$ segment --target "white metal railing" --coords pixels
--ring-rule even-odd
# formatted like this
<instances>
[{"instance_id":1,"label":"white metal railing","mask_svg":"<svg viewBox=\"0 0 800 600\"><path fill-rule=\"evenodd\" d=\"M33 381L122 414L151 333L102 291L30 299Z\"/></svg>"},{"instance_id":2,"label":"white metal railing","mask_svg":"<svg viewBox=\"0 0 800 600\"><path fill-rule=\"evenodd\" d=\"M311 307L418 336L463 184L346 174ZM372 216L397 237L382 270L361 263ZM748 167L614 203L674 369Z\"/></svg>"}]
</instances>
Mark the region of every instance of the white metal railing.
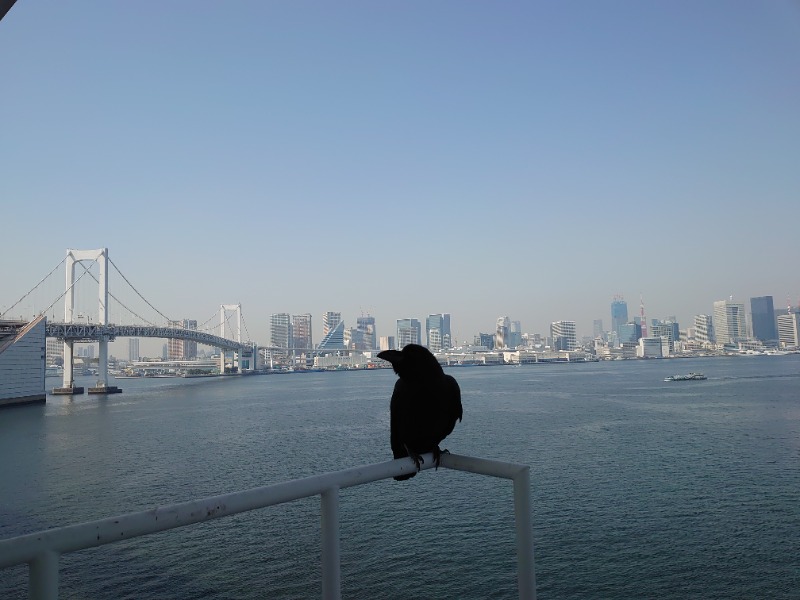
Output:
<instances>
[{"instance_id":1,"label":"white metal railing","mask_svg":"<svg viewBox=\"0 0 800 600\"><path fill-rule=\"evenodd\" d=\"M135 513L42 531L0 541L0 569L24 563L29 564L29 597L34 600L53 600L58 597L59 579L59 558L61 554L107 544L144 535L316 495L321 495L322 594L323 600L339 600L341 596L339 511L339 490L388 478L410 472L417 467L409 457L309 477L233 493L211 497ZM530 493L529 466L445 453L441 460L441 467L483 475L513 480L519 600L536 600ZM425 454L422 470L433 467L433 455Z\"/></svg>"}]
</instances>

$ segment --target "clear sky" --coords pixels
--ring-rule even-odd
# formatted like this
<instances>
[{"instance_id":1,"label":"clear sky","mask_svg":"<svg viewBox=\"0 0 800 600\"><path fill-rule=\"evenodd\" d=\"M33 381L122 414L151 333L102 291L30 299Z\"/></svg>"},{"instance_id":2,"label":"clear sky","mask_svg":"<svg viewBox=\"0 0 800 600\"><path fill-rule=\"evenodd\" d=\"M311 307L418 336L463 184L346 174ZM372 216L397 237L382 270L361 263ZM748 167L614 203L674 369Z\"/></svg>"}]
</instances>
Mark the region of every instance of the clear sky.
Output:
<instances>
[{"instance_id":1,"label":"clear sky","mask_svg":"<svg viewBox=\"0 0 800 600\"><path fill-rule=\"evenodd\" d=\"M694 314L711 312L713 300L773 294L777 307L800 298L800 3L788 1L556 2L453 1L363 2L19 0L0 23L0 303L7 307L51 270L69 249L109 248L110 257L144 296L169 317L203 320L224 304L242 303L248 330L259 343L268 341L270 313L313 313L315 342L321 339L321 313L340 310L348 327L362 311L376 316L378 335L394 335L395 319L449 311L459 341L493 329L499 315L521 321L524 332L547 332L551 320L575 320L580 334L591 334L592 318L610 325L610 299L623 293L634 315L643 293L648 318L676 315L685 328Z\"/></svg>"}]
</instances>

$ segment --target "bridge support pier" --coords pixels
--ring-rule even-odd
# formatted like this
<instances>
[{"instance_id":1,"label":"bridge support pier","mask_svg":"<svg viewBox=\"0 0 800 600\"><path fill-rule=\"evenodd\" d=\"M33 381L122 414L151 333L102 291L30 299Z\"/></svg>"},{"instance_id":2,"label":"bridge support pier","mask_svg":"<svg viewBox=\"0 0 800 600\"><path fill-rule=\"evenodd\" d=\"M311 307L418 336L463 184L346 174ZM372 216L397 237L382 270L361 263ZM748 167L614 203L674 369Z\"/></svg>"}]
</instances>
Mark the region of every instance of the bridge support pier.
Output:
<instances>
[{"instance_id":1,"label":"bridge support pier","mask_svg":"<svg viewBox=\"0 0 800 600\"><path fill-rule=\"evenodd\" d=\"M84 387L74 387L73 367L74 365L74 342L70 340L64 340L64 355L63 376L62 387L55 387L52 392L55 395L78 395L84 393Z\"/></svg>"}]
</instances>

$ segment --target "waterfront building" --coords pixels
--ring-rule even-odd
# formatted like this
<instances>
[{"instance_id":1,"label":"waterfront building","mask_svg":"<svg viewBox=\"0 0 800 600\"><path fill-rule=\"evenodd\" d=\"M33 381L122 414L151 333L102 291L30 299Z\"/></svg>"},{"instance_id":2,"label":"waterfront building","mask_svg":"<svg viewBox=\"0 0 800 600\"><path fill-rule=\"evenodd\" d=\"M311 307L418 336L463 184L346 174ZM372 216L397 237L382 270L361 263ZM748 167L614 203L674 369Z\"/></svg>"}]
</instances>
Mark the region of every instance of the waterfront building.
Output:
<instances>
[{"instance_id":1,"label":"waterfront building","mask_svg":"<svg viewBox=\"0 0 800 600\"><path fill-rule=\"evenodd\" d=\"M338 352L346 349L346 346L344 338L345 324L343 321L339 320L334 327L330 329L324 336L317 348L317 351L321 353L329 353Z\"/></svg>"},{"instance_id":2,"label":"waterfront building","mask_svg":"<svg viewBox=\"0 0 800 600\"><path fill-rule=\"evenodd\" d=\"M571 351L577 349L576 323L572 321L557 321L550 324L550 330L553 341L553 349Z\"/></svg>"},{"instance_id":3,"label":"waterfront building","mask_svg":"<svg viewBox=\"0 0 800 600\"><path fill-rule=\"evenodd\" d=\"M488 333L479 333L476 337L474 341L475 345L480 347L484 347L490 350L494 350L495 335Z\"/></svg>"},{"instance_id":4,"label":"waterfront building","mask_svg":"<svg viewBox=\"0 0 800 600\"><path fill-rule=\"evenodd\" d=\"M614 331L620 338L620 327L629 322L628 317L627 303L622 296L615 296L611 304L611 331Z\"/></svg>"},{"instance_id":5,"label":"waterfront building","mask_svg":"<svg viewBox=\"0 0 800 600\"><path fill-rule=\"evenodd\" d=\"M635 322L629 322L619 326L618 337L618 344L620 344L628 342L637 343L642 336L642 332L640 324Z\"/></svg>"},{"instance_id":6,"label":"waterfront building","mask_svg":"<svg viewBox=\"0 0 800 600\"><path fill-rule=\"evenodd\" d=\"M800 314L796 313L778 314L777 321L777 331L779 343L784 347L800 347Z\"/></svg>"},{"instance_id":7,"label":"waterfront building","mask_svg":"<svg viewBox=\"0 0 800 600\"><path fill-rule=\"evenodd\" d=\"M411 318L397 319L397 335L398 347L400 349L409 344L421 344L421 325L418 319Z\"/></svg>"},{"instance_id":8,"label":"waterfront building","mask_svg":"<svg viewBox=\"0 0 800 600\"><path fill-rule=\"evenodd\" d=\"M602 319L594 319L593 322L593 339L605 339L605 332L603 328L603 323Z\"/></svg>"},{"instance_id":9,"label":"waterfront building","mask_svg":"<svg viewBox=\"0 0 800 600\"><path fill-rule=\"evenodd\" d=\"M0 406L31 402L44 402L46 398L45 379L46 317L40 316L30 323L14 322L3 322L2 332L0 336Z\"/></svg>"},{"instance_id":10,"label":"waterfront building","mask_svg":"<svg viewBox=\"0 0 800 600\"><path fill-rule=\"evenodd\" d=\"M522 345L522 336L521 321L511 321L509 329L508 348L514 349Z\"/></svg>"},{"instance_id":11,"label":"waterfront building","mask_svg":"<svg viewBox=\"0 0 800 600\"><path fill-rule=\"evenodd\" d=\"M131 362L139 361L141 357L140 350L139 338L128 338L128 360Z\"/></svg>"},{"instance_id":12,"label":"waterfront building","mask_svg":"<svg viewBox=\"0 0 800 600\"><path fill-rule=\"evenodd\" d=\"M194 341L178 339L168 339L168 350L167 357L171 360L189 360L197 357L197 343ZM185 319L181 321L174 321L170 322L170 327L192 330L197 330L197 320Z\"/></svg>"},{"instance_id":13,"label":"waterfront building","mask_svg":"<svg viewBox=\"0 0 800 600\"><path fill-rule=\"evenodd\" d=\"M379 339L379 348L381 351L388 350L393 350L396 348L395 343L395 336L381 336Z\"/></svg>"},{"instance_id":14,"label":"waterfront building","mask_svg":"<svg viewBox=\"0 0 800 600\"><path fill-rule=\"evenodd\" d=\"M357 317L357 324L356 328L357 334L357 338L355 341L355 349L360 350L375 350L377 347L377 341L375 323L375 317L368 315Z\"/></svg>"},{"instance_id":15,"label":"waterfront building","mask_svg":"<svg viewBox=\"0 0 800 600\"><path fill-rule=\"evenodd\" d=\"M278 350L273 350L273 355L288 355L288 351L292 340L291 323L290 315L287 313L278 313L270 315L270 345Z\"/></svg>"},{"instance_id":16,"label":"waterfront building","mask_svg":"<svg viewBox=\"0 0 800 600\"><path fill-rule=\"evenodd\" d=\"M715 340L712 317L709 315L696 315L694 318L694 336L697 342L704 344L713 343Z\"/></svg>"},{"instance_id":17,"label":"waterfront building","mask_svg":"<svg viewBox=\"0 0 800 600\"><path fill-rule=\"evenodd\" d=\"M778 339L773 299L773 296L764 296L750 298L752 327L752 336L757 339L763 341L769 341Z\"/></svg>"},{"instance_id":18,"label":"waterfront building","mask_svg":"<svg viewBox=\"0 0 800 600\"><path fill-rule=\"evenodd\" d=\"M652 336L650 337L643 337L638 340L638 346L636 355L640 358L660 358L664 356L663 351L664 347L660 336Z\"/></svg>"},{"instance_id":19,"label":"waterfront building","mask_svg":"<svg viewBox=\"0 0 800 600\"><path fill-rule=\"evenodd\" d=\"M510 326L510 320L508 316L504 316L497 319L495 334L494 348L499 349L507 348Z\"/></svg>"},{"instance_id":20,"label":"waterfront building","mask_svg":"<svg viewBox=\"0 0 800 600\"><path fill-rule=\"evenodd\" d=\"M337 327L338 323L342 322L341 312L326 311L323 315L322 321L323 329L323 338L328 335L331 330Z\"/></svg>"},{"instance_id":21,"label":"waterfront building","mask_svg":"<svg viewBox=\"0 0 800 600\"><path fill-rule=\"evenodd\" d=\"M64 352L64 341L54 338L46 338L46 361L47 365L58 364L63 364Z\"/></svg>"},{"instance_id":22,"label":"waterfront building","mask_svg":"<svg viewBox=\"0 0 800 600\"><path fill-rule=\"evenodd\" d=\"M452 340L450 328L450 313L430 314L426 319L426 335L427 347L434 352L452 347ZM432 346L432 336L437 337L439 350L435 350ZM432 334L433 330L437 333Z\"/></svg>"},{"instance_id":23,"label":"waterfront building","mask_svg":"<svg viewBox=\"0 0 800 600\"><path fill-rule=\"evenodd\" d=\"M722 300L713 302L713 325L717 344L734 344L747 338L744 304L736 303L731 300Z\"/></svg>"},{"instance_id":24,"label":"waterfront building","mask_svg":"<svg viewBox=\"0 0 800 600\"><path fill-rule=\"evenodd\" d=\"M296 350L300 353L308 353L313 349L312 326L312 315L306 312L305 314L293 315L291 323L292 338L292 349Z\"/></svg>"},{"instance_id":25,"label":"waterfront building","mask_svg":"<svg viewBox=\"0 0 800 600\"><path fill-rule=\"evenodd\" d=\"M650 337L659 337L666 341L667 346L670 352L674 351L676 342L680 340L680 333L679 324L672 320L653 320L650 330Z\"/></svg>"}]
</instances>

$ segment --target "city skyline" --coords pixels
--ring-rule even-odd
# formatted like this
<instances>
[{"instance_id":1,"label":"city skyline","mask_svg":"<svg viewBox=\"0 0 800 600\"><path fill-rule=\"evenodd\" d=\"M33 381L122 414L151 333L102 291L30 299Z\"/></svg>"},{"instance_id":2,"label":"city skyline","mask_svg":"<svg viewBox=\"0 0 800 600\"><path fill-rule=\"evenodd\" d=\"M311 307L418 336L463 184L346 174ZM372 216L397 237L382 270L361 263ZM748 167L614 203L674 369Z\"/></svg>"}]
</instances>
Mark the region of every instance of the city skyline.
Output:
<instances>
[{"instance_id":1,"label":"city skyline","mask_svg":"<svg viewBox=\"0 0 800 600\"><path fill-rule=\"evenodd\" d=\"M800 281L787 275L800 257L795 241L800 214L800 113L800 10L790 2L747 4L726 2L598 5L594 3L473 5L450 1L396 5L301 3L160 3L128 5L80 1L17 3L0 23L0 76L11 93L0 97L4 115L0 211L4 224L1 308L12 304L63 259L66 248L106 248L141 293L171 319L203 321L223 304L241 303L251 338L268 342L270 314L312 315L313 341L320 342L323 313L338 310L350 328L362 313L375 317L376 336L393 335L396 319L452 314L451 335L459 341L495 331L497 318L507 315L527 332L546 333L555 321L575 321L579 336L591 335L595 318L610 328L609 299L620 293L636 315L642 294L648 319L675 316L684 328L729 296L749 307L749 298L772 295L777 308L800 299Z\"/></svg>"}]
</instances>

